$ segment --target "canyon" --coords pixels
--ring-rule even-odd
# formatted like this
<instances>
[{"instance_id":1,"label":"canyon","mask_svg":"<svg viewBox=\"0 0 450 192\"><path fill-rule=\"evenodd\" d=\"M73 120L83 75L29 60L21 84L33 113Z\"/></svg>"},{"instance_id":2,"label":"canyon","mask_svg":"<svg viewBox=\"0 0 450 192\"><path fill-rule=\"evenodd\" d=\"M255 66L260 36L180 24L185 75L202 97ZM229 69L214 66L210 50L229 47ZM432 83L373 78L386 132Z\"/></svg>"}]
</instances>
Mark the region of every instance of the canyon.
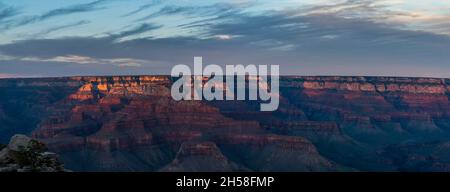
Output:
<instances>
[{"instance_id":1,"label":"canyon","mask_svg":"<svg viewBox=\"0 0 450 192\"><path fill-rule=\"evenodd\" d=\"M0 79L0 143L6 143L13 134L26 134L46 144L50 151L58 153L66 168L76 171L450 171L450 79L397 77L283 76L279 78L279 108L275 111L259 111L260 101L176 101L171 98L171 86L174 81L170 76L100 76L96 77L77 77Z\"/></svg>"}]
</instances>

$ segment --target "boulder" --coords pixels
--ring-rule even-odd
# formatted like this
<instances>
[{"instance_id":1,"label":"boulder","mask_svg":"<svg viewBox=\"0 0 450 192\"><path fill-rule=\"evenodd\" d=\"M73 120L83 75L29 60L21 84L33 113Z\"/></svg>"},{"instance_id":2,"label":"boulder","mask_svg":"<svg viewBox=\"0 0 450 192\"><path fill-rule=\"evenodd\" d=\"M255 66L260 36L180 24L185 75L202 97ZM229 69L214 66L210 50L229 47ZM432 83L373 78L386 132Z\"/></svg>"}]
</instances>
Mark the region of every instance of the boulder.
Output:
<instances>
[{"instance_id":1,"label":"boulder","mask_svg":"<svg viewBox=\"0 0 450 192\"><path fill-rule=\"evenodd\" d=\"M24 135L17 134L12 137L7 147L10 150L15 151L19 151L25 148L30 145L31 140L32 139Z\"/></svg>"},{"instance_id":2,"label":"boulder","mask_svg":"<svg viewBox=\"0 0 450 192\"><path fill-rule=\"evenodd\" d=\"M7 146L0 150L0 172L60 172L65 171L63 165L59 160L58 155L54 153L45 151L46 147L44 144L30 138L24 135L14 135Z\"/></svg>"}]
</instances>

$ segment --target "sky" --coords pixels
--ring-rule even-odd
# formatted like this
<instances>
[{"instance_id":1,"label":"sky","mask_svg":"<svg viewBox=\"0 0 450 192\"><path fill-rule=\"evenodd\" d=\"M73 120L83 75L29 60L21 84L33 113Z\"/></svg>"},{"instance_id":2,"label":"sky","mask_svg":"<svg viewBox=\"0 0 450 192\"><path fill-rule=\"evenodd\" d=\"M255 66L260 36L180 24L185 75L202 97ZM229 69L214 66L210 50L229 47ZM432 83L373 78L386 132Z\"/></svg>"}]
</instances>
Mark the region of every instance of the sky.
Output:
<instances>
[{"instance_id":1,"label":"sky","mask_svg":"<svg viewBox=\"0 0 450 192\"><path fill-rule=\"evenodd\" d=\"M276 0L126 0L0 0L0 78L90 75L140 75L169 74L173 66L179 64L193 65L193 56L203 56L203 64L234 65L239 64L280 65L281 75L395 76L450 78L450 0Z\"/></svg>"}]
</instances>

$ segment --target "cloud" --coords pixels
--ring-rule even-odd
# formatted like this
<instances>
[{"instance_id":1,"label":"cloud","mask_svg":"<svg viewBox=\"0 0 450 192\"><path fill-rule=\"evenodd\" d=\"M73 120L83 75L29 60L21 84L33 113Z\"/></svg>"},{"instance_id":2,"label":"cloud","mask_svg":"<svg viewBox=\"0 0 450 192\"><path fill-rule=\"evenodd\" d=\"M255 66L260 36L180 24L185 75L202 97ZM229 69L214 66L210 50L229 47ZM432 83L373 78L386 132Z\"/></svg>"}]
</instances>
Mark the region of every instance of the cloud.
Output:
<instances>
[{"instance_id":1,"label":"cloud","mask_svg":"<svg viewBox=\"0 0 450 192\"><path fill-rule=\"evenodd\" d=\"M191 14L194 9L195 11L195 7L184 7L170 6L166 6L162 8L157 12L153 13L139 19L136 21L143 21L160 16L168 15L172 15L182 13L186 13L191 12Z\"/></svg>"},{"instance_id":2,"label":"cloud","mask_svg":"<svg viewBox=\"0 0 450 192\"><path fill-rule=\"evenodd\" d=\"M1 73L0 74L0 79L7 78L13 78L24 77L24 75L18 74Z\"/></svg>"},{"instance_id":3,"label":"cloud","mask_svg":"<svg viewBox=\"0 0 450 192\"><path fill-rule=\"evenodd\" d=\"M107 59L103 58L94 58L86 56L72 55L66 55L62 56L57 56L52 58L48 58L30 57L16 58L16 60L24 61L37 62L46 62L65 63L86 64L96 64L120 66L123 67L123 66L134 67L139 67L144 64L149 63L149 61L145 60L136 59L130 58L111 58Z\"/></svg>"},{"instance_id":4,"label":"cloud","mask_svg":"<svg viewBox=\"0 0 450 192\"><path fill-rule=\"evenodd\" d=\"M125 66L130 67L139 67L144 64L148 64L152 63L152 61L140 59L128 58L95 58L87 56L73 55L68 55L56 56L48 58L41 57L37 56L11 56L4 54L0 52L0 62L5 61L11 62L17 61L36 62L43 63L41 62L64 63L83 64L87 65L92 64L111 65L123 67Z\"/></svg>"},{"instance_id":5,"label":"cloud","mask_svg":"<svg viewBox=\"0 0 450 192\"><path fill-rule=\"evenodd\" d=\"M145 33L149 31L155 30L161 28L162 26L163 25L158 25L146 23L143 24L139 24L141 25L135 27L121 32L116 34L113 34L110 36L116 39L120 39L128 37Z\"/></svg>"},{"instance_id":6,"label":"cloud","mask_svg":"<svg viewBox=\"0 0 450 192\"><path fill-rule=\"evenodd\" d=\"M417 30L421 30L434 33L450 35L448 19L450 18L449 12L442 12L441 7L432 9L421 8L417 9L414 2L410 2L394 0L347 0L345 1L337 1L337 2L324 5L320 5L304 8L297 8L292 10L292 12L296 12L300 15L307 15L322 14L335 15L344 18L353 18L370 20L374 22L388 24L400 29ZM438 4L435 2L430 2L429 5Z\"/></svg>"},{"instance_id":7,"label":"cloud","mask_svg":"<svg viewBox=\"0 0 450 192\"><path fill-rule=\"evenodd\" d=\"M229 40L233 38L233 36L224 34L219 34L221 35L216 35L217 38L221 40Z\"/></svg>"},{"instance_id":8,"label":"cloud","mask_svg":"<svg viewBox=\"0 0 450 192\"><path fill-rule=\"evenodd\" d=\"M78 13L88 12L98 10L103 8L98 6L105 4L106 2L113 1L111 0L97 0L89 3L79 4L78 4L62 8L54 9L42 14L43 15L32 16L28 16L16 21L8 23L8 25L3 26L3 29L9 29L13 27L18 27L29 24L57 17Z\"/></svg>"},{"instance_id":9,"label":"cloud","mask_svg":"<svg viewBox=\"0 0 450 192\"><path fill-rule=\"evenodd\" d=\"M321 36L321 38L326 39L335 39L339 37L339 35L335 35L331 34L329 35L325 35Z\"/></svg>"},{"instance_id":10,"label":"cloud","mask_svg":"<svg viewBox=\"0 0 450 192\"><path fill-rule=\"evenodd\" d=\"M227 12L232 12L238 8L234 4L224 3L215 3L217 4L202 6L172 6L174 5L166 6L162 7L158 12L152 13L137 20L138 21L143 21L154 18L162 16L166 16L175 15L179 14L187 16L202 17L214 16L229 13Z\"/></svg>"},{"instance_id":11,"label":"cloud","mask_svg":"<svg viewBox=\"0 0 450 192\"><path fill-rule=\"evenodd\" d=\"M8 61L16 59L15 58L15 57L7 55L1 52L0 53L0 61Z\"/></svg>"},{"instance_id":12,"label":"cloud","mask_svg":"<svg viewBox=\"0 0 450 192\"><path fill-rule=\"evenodd\" d=\"M155 38L144 38L142 33L160 28L156 24L141 24L129 29L103 37L79 37L18 41L0 46L0 52L15 60L7 62L15 64L7 65L6 61L0 61L0 70L6 73L24 73L23 68L42 74L86 74L138 74L147 73L168 74L172 66L182 63L190 65L194 56L203 56L205 63L226 64L279 64L283 75L374 75L450 77L450 56L447 52L450 48L450 37L429 32L401 28L394 24L381 22L370 17L352 17L349 11L375 7L362 4L355 7L340 4L338 8L326 7L311 9L302 12L290 10L273 11L256 14L245 13L234 9L218 19L216 14L199 22L181 26L186 29L202 29L199 36ZM167 14L175 14L210 15L214 9L195 12L189 9L182 11L163 12ZM140 64L139 69L126 66L134 63ZM73 65L82 66L84 70L77 70ZM137 59L141 62L132 62ZM43 70L43 65L47 72Z\"/></svg>"},{"instance_id":13,"label":"cloud","mask_svg":"<svg viewBox=\"0 0 450 192\"><path fill-rule=\"evenodd\" d=\"M111 0L97 0L90 3L83 4L79 4L63 8L55 9L48 12L38 17L38 20L43 20L59 16L67 15L69 14L86 12L93 11L99 9L98 5L99 6Z\"/></svg>"},{"instance_id":14,"label":"cloud","mask_svg":"<svg viewBox=\"0 0 450 192\"><path fill-rule=\"evenodd\" d=\"M123 15L122 16L122 17L126 17L137 14L141 12L157 5L161 3L163 1L159 0L153 0L152 2L141 6L137 9L127 13Z\"/></svg>"},{"instance_id":15,"label":"cloud","mask_svg":"<svg viewBox=\"0 0 450 192\"><path fill-rule=\"evenodd\" d=\"M90 21L86 20L82 20L80 21L63 25L61 25L49 28L42 31L33 35L33 37L41 37L48 34L58 31L70 28L79 26L84 25L91 23Z\"/></svg>"},{"instance_id":16,"label":"cloud","mask_svg":"<svg viewBox=\"0 0 450 192\"><path fill-rule=\"evenodd\" d=\"M380 0L347 0L345 1L339 1L335 3L314 6L305 9L301 9L304 11L300 14L332 14L339 15L343 17L351 18L358 17L376 17L382 15L385 13L390 13L385 11L386 5L380 4Z\"/></svg>"},{"instance_id":17,"label":"cloud","mask_svg":"<svg viewBox=\"0 0 450 192\"><path fill-rule=\"evenodd\" d=\"M18 14L19 12L16 8L12 7L3 6L2 7L0 3L0 21L1 21L14 16Z\"/></svg>"}]
</instances>

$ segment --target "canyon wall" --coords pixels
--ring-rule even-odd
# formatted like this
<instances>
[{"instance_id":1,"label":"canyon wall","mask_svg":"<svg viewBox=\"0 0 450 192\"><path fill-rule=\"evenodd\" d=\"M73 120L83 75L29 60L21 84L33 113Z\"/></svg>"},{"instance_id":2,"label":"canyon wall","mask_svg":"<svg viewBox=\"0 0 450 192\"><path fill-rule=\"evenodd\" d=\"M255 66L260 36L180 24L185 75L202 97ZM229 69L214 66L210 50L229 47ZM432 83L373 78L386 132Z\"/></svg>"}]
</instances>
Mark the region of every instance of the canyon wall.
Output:
<instances>
[{"instance_id":1,"label":"canyon wall","mask_svg":"<svg viewBox=\"0 0 450 192\"><path fill-rule=\"evenodd\" d=\"M450 159L444 149L450 139L450 80L430 78L378 77L307 77L285 76L280 78L280 108L273 112L260 112L258 101L174 101L170 96L171 77L166 76L118 76L114 77L80 77L17 79L0 79L0 139L7 138L16 133L29 134L47 144L51 150L59 153L69 169L83 171L227 171L354 171L359 170L368 171L429 170L450 171Z\"/></svg>"}]
</instances>

